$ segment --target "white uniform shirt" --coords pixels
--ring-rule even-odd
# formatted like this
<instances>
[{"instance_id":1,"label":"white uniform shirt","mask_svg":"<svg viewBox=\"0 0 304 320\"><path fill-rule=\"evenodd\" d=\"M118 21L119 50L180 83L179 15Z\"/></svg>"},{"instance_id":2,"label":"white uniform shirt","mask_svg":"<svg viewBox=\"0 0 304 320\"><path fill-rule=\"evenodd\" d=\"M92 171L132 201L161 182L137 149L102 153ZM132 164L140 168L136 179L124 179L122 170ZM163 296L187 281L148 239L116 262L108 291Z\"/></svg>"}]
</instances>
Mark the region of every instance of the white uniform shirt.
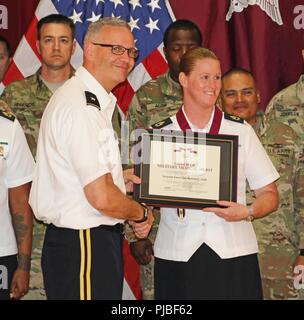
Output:
<instances>
[{"instance_id":1,"label":"white uniform shirt","mask_svg":"<svg viewBox=\"0 0 304 320\"><path fill-rule=\"evenodd\" d=\"M17 252L17 246L9 208L8 189L20 186L31 181L33 177L34 167L34 161L24 135L22 128L17 120L12 121L0 116L0 257L16 254Z\"/></svg>"},{"instance_id":2,"label":"white uniform shirt","mask_svg":"<svg viewBox=\"0 0 304 320\"><path fill-rule=\"evenodd\" d=\"M228 222L213 213L202 212L202 210L186 209L184 218L179 218L175 208L161 208L161 219L154 247L155 256L159 258L176 261L188 261L198 248L205 243L217 253L222 258L229 258L256 253L258 249L255 233L251 223L246 221ZM237 202L246 205L246 179L247 177L251 189L258 189L278 179L279 175L270 160L251 126L247 123L238 123L224 118L223 116L219 134L229 134L239 136L238 162ZM181 130L175 116L171 117L173 123L161 128L165 130ZM211 126L213 115L204 129L196 129L187 118L190 127L193 131L204 132L208 132Z\"/></svg>"},{"instance_id":3,"label":"white uniform shirt","mask_svg":"<svg viewBox=\"0 0 304 320\"><path fill-rule=\"evenodd\" d=\"M84 67L80 67L72 78L64 83L53 95L46 109L42 118L38 142L37 157L37 164L30 196L30 203L36 217L46 223L51 223L58 227L64 227L74 229L83 229L95 227L101 225L113 225L124 220L112 218L100 212L90 205L84 193L84 187L104 174L111 173L114 182L121 191L125 194L125 188L118 145L112 126L111 121L116 102L115 96L108 94L99 83ZM98 99L100 108L87 103L85 91L93 93Z\"/></svg>"}]
</instances>

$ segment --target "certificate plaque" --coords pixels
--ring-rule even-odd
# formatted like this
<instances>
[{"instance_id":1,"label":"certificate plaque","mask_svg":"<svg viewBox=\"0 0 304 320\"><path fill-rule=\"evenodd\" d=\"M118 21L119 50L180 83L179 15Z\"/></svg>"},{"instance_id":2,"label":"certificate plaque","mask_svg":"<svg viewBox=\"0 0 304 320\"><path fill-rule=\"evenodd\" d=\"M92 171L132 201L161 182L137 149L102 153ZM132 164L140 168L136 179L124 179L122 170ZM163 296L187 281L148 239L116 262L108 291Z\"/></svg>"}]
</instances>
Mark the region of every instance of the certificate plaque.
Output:
<instances>
[{"instance_id":1,"label":"certificate plaque","mask_svg":"<svg viewBox=\"0 0 304 320\"><path fill-rule=\"evenodd\" d=\"M238 136L228 135L215 135L192 132L187 132L160 130L140 130L136 131L135 162L135 174L141 178L141 184L134 186L134 199L139 202L143 202L149 205L169 207L200 208L217 206L216 200L236 201L237 193L237 170Z\"/></svg>"}]
</instances>

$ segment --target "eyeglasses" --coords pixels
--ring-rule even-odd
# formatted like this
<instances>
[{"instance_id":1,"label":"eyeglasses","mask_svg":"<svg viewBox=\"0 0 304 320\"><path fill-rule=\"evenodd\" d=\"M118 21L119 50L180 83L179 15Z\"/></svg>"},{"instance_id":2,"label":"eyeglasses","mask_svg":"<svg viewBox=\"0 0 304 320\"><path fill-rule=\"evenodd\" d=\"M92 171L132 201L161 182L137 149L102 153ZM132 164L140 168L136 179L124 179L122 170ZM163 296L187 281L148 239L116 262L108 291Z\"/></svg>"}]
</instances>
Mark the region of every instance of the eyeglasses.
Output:
<instances>
[{"instance_id":1,"label":"eyeglasses","mask_svg":"<svg viewBox=\"0 0 304 320\"><path fill-rule=\"evenodd\" d=\"M118 55L123 55L126 50L128 52L128 56L135 59L139 56L139 50L138 50L134 48L126 48L120 45L115 45L98 43L92 42L93 45L97 45L103 47L110 47L113 54Z\"/></svg>"}]
</instances>

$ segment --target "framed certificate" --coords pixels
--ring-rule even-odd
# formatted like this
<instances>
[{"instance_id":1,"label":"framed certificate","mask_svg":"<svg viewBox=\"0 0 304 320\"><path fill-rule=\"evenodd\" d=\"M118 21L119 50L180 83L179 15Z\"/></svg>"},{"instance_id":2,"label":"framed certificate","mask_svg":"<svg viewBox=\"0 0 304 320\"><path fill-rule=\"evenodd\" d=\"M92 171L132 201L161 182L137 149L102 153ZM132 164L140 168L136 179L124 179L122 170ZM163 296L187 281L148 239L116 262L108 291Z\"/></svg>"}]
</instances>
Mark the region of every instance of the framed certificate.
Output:
<instances>
[{"instance_id":1,"label":"framed certificate","mask_svg":"<svg viewBox=\"0 0 304 320\"><path fill-rule=\"evenodd\" d=\"M135 174L140 177L142 181L140 185L134 185L134 191L133 196L136 201L145 203L149 205L169 207L200 208L218 206L215 200L237 201L237 169L238 147L238 136L228 135L215 135L190 132L171 131L151 129L147 130L138 129L135 148Z\"/></svg>"}]
</instances>

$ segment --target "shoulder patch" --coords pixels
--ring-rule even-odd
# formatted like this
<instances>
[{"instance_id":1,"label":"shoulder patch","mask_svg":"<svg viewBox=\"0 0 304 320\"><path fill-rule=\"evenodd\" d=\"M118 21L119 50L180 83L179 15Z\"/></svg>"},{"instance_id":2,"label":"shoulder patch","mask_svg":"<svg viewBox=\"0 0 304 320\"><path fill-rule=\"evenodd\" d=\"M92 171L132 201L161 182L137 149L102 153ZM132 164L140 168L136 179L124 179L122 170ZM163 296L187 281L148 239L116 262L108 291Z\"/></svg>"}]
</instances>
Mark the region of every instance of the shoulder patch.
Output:
<instances>
[{"instance_id":1,"label":"shoulder patch","mask_svg":"<svg viewBox=\"0 0 304 320\"><path fill-rule=\"evenodd\" d=\"M152 125L152 128L156 129L160 129L172 123L172 120L169 118L166 119L161 121L160 121Z\"/></svg>"},{"instance_id":2,"label":"shoulder patch","mask_svg":"<svg viewBox=\"0 0 304 320\"><path fill-rule=\"evenodd\" d=\"M3 117L9 120L13 121L15 120L15 116L8 106L7 105L2 99L0 102L0 117Z\"/></svg>"},{"instance_id":3,"label":"shoulder patch","mask_svg":"<svg viewBox=\"0 0 304 320\"><path fill-rule=\"evenodd\" d=\"M228 120L240 123L244 123L244 120L237 116L225 113L224 114L224 118Z\"/></svg>"},{"instance_id":4,"label":"shoulder patch","mask_svg":"<svg viewBox=\"0 0 304 320\"><path fill-rule=\"evenodd\" d=\"M89 105L95 107L99 110L101 109L100 106L99 102L95 94L92 93L88 91L85 91L86 101L88 106Z\"/></svg>"}]
</instances>

